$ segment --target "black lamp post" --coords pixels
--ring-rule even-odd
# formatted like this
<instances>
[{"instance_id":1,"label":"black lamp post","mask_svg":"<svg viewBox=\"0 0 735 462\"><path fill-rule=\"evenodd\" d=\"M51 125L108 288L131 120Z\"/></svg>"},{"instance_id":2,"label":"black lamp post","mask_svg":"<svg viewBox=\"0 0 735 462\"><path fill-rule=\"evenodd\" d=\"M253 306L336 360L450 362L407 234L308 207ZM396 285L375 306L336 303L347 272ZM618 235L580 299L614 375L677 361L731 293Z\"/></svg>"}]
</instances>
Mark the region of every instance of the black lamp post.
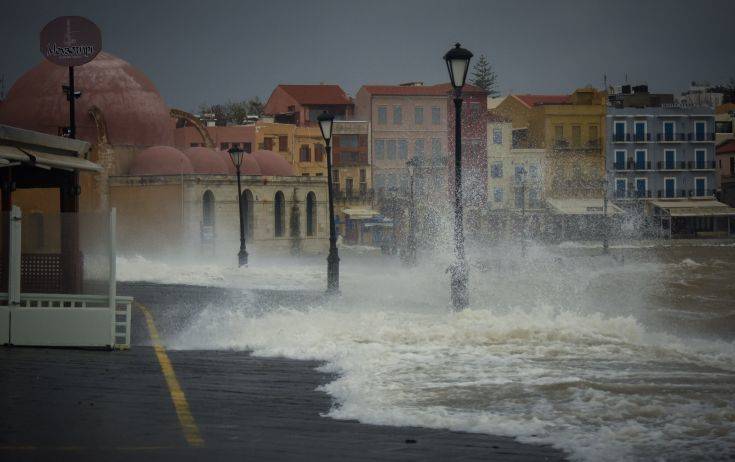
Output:
<instances>
[{"instance_id":1,"label":"black lamp post","mask_svg":"<svg viewBox=\"0 0 735 462\"><path fill-rule=\"evenodd\" d=\"M415 180L416 170L421 164L419 157L414 157L405 163L410 169L410 195L409 218L409 229L407 239L407 254L404 261L407 266L415 266L416 262L416 219L415 186Z\"/></svg>"},{"instance_id":2,"label":"black lamp post","mask_svg":"<svg viewBox=\"0 0 735 462\"><path fill-rule=\"evenodd\" d=\"M604 255L609 253L609 242L608 234L609 230L608 211L608 185L607 172L605 172L605 176L602 181L603 189L603 251Z\"/></svg>"},{"instance_id":3,"label":"black lamp post","mask_svg":"<svg viewBox=\"0 0 735 462\"><path fill-rule=\"evenodd\" d=\"M248 255L246 250L245 231L243 217L243 211L241 185L241 167L245 151L237 147L233 147L228 150L231 159L236 169L237 182L240 236L240 249L238 253L238 261L240 267L248 265Z\"/></svg>"},{"instance_id":4,"label":"black lamp post","mask_svg":"<svg viewBox=\"0 0 735 462\"><path fill-rule=\"evenodd\" d=\"M339 292L339 258L336 243L336 231L335 227L333 198L331 146L331 141L334 116L325 111L317 118L322 135L325 141L326 147L328 190L329 211L330 229L330 242L329 253L327 259L328 266L327 271L327 294L334 294Z\"/></svg>"},{"instance_id":5,"label":"black lamp post","mask_svg":"<svg viewBox=\"0 0 735 462\"><path fill-rule=\"evenodd\" d=\"M462 173L461 168L461 126L462 88L465 83L470 61L473 55L470 51L463 49L458 42L454 48L450 49L444 56L454 93L455 115L455 182L454 186L455 206L455 253L456 261L452 268L451 297L454 308L458 310L466 308L469 304L468 287L468 270L465 257L463 227Z\"/></svg>"}]
</instances>

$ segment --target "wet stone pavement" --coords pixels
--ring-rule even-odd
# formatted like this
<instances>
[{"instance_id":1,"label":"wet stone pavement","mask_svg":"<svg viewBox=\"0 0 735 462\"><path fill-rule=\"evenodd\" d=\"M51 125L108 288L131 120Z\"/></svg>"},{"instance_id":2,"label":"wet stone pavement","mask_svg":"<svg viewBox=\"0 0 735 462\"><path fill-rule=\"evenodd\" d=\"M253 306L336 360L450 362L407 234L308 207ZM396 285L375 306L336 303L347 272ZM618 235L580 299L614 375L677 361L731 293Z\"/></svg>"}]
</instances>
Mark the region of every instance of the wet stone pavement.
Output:
<instances>
[{"instance_id":1,"label":"wet stone pavement","mask_svg":"<svg viewBox=\"0 0 735 462\"><path fill-rule=\"evenodd\" d=\"M166 351L203 443L193 446L180 422L141 311L136 306L133 313L133 345L129 351L100 351L36 348L0 347L0 461L51 460L350 460L562 460L565 455L551 447L521 444L510 438L410 427L375 426L321 417L332 405L330 396L315 389L330 380L329 375L317 371L318 362L255 357L240 351ZM150 310L163 339L170 335L203 305L244 296L239 293L222 289L144 284L122 284L118 292L133 296ZM283 294L283 297L307 297L315 294Z\"/></svg>"}]
</instances>

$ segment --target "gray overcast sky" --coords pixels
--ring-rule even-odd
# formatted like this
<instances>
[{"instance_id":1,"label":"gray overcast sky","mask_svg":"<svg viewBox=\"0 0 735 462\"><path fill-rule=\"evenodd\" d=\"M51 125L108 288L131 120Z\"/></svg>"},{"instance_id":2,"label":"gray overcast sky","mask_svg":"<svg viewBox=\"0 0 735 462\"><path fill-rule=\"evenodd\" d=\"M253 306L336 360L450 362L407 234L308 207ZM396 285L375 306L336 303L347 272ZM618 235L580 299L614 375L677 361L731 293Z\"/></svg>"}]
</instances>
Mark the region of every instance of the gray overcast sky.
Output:
<instances>
[{"instance_id":1,"label":"gray overcast sky","mask_svg":"<svg viewBox=\"0 0 735 462\"><path fill-rule=\"evenodd\" d=\"M512 1L314 0L286 1L90 0L16 1L0 0L0 74L5 74L6 90L21 74L41 60L37 35L47 22L60 15L88 16L102 28L103 48L136 65L151 78L170 106L193 110L202 102L220 102L257 96L266 99L277 83L338 83L352 96L363 83L395 83L417 80L432 83L448 80L441 56L457 40L477 55L486 54L498 73L501 92L565 93L588 83L601 88L605 73L610 83L620 83L627 72L631 82L647 82L653 91L681 91L694 79L720 83L735 76L735 0L650 1L602 0L558 1L528 0Z\"/></svg>"}]
</instances>

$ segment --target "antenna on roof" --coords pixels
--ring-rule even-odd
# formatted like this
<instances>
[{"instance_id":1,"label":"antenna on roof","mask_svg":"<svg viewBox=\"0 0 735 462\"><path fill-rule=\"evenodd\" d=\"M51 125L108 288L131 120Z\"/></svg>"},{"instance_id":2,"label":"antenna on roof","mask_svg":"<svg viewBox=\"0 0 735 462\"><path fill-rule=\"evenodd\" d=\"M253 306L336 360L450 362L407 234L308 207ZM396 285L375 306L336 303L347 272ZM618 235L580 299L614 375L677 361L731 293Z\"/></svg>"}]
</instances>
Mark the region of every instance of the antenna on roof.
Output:
<instances>
[{"instance_id":1,"label":"antenna on roof","mask_svg":"<svg viewBox=\"0 0 735 462\"><path fill-rule=\"evenodd\" d=\"M607 75L605 74L603 74L603 87L606 91L607 89Z\"/></svg>"},{"instance_id":2,"label":"antenna on roof","mask_svg":"<svg viewBox=\"0 0 735 462\"><path fill-rule=\"evenodd\" d=\"M625 82L627 85L628 81L628 75L629 74L625 73Z\"/></svg>"}]
</instances>

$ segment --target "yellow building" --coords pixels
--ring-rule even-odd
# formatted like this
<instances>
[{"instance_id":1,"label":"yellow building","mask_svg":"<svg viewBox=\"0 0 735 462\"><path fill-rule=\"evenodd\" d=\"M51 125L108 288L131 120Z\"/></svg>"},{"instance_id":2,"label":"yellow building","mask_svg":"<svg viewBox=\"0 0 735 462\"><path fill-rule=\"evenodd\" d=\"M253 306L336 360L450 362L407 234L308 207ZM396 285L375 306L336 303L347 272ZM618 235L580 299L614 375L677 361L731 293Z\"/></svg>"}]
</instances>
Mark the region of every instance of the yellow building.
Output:
<instances>
[{"instance_id":1,"label":"yellow building","mask_svg":"<svg viewBox=\"0 0 735 462\"><path fill-rule=\"evenodd\" d=\"M498 105L495 112L512 120L514 147L546 149L546 164L544 168L544 191L548 198L560 198L603 197L604 161L604 147L606 102L605 93L589 87L576 90L572 95L511 95Z\"/></svg>"},{"instance_id":2,"label":"yellow building","mask_svg":"<svg viewBox=\"0 0 735 462\"><path fill-rule=\"evenodd\" d=\"M304 127L288 124L269 122L257 122L255 128L255 143L258 149L276 152L285 158L293 167L297 175L304 176L326 176L327 169L324 142L319 127Z\"/></svg>"}]
</instances>

